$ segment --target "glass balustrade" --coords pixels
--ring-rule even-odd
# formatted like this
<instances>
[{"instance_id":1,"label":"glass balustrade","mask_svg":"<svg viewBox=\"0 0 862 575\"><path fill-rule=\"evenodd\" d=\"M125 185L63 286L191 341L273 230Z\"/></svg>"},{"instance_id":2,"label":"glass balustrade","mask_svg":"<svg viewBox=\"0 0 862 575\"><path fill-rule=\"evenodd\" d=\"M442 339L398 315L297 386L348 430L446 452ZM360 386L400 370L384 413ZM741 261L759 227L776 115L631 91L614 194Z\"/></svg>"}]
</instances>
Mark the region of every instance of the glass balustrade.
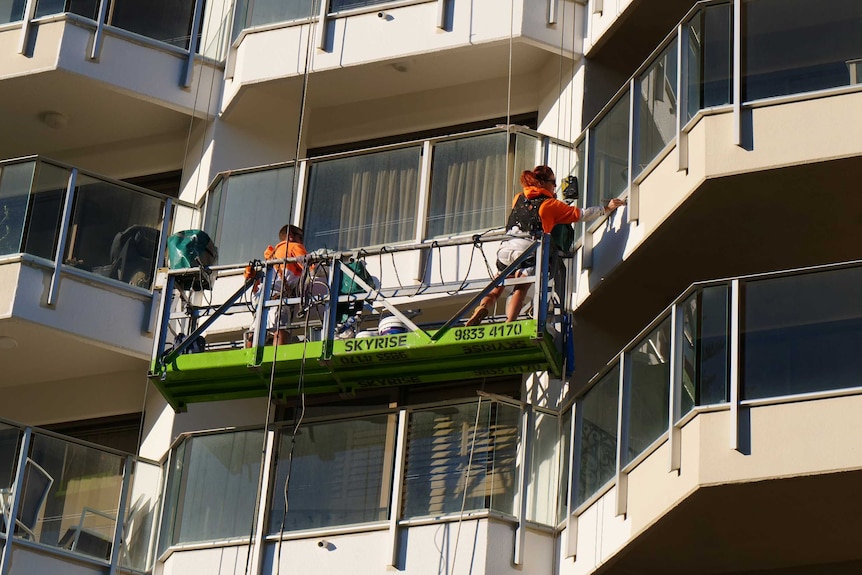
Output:
<instances>
[{"instance_id":1,"label":"glass balustrade","mask_svg":"<svg viewBox=\"0 0 862 575\"><path fill-rule=\"evenodd\" d=\"M66 265L129 285L149 289L153 280L165 207L165 198L95 176L76 173L75 191L61 262ZM24 253L55 261L58 240L64 216L64 206L72 170L43 160L0 163L0 256Z\"/></svg>"},{"instance_id":2,"label":"glass balustrade","mask_svg":"<svg viewBox=\"0 0 862 575\"><path fill-rule=\"evenodd\" d=\"M620 362L628 367L623 399L626 434L621 468L635 460L668 430L673 401L679 401L679 421L698 407L714 407L730 401L730 364L735 361L740 365L740 401L799 401L817 398L816 394L847 390L857 393L862 365L862 301L856 295L862 282L862 266L858 264L789 272L697 285L673 304L681 317L675 329L669 315L623 351L613 365L576 403L579 449L574 455L579 465L577 506L587 501L616 475ZM739 357L731 357L731 316L740 317ZM731 281L738 281L740 296L735 310L730 301ZM670 348L676 342L678 368L673 371ZM670 396L671 375L676 374L677 400Z\"/></svg>"},{"instance_id":3,"label":"glass balustrade","mask_svg":"<svg viewBox=\"0 0 862 575\"><path fill-rule=\"evenodd\" d=\"M627 464L639 455L667 430L669 407L671 327L670 319L667 318L635 346L628 355L630 370L628 377L628 397L626 402L628 424L623 465Z\"/></svg>"},{"instance_id":4,"label":"glass balustrade","mask_svg":"<svg viewBox=\"0 0 862 575\"><path fill-rule=\"evenodd\" d=\"M527 484L527 510L526 519L533 522L552 526L556 525L558 487L560 467L560 449L563 445L561 441L559 416L536 411L534 415L530 456L530 468Z\"/></svg>"},{"instance_id":5,"label":"glass balustrade","mask_svg":"<svg viewBox=\"0 0 862 575\"><path fill-rule=\"evenodd\" d=\"M160 507L161 467L156 463L34 429L0 421L0 508L8 519L15 506L15 520L2 521L3 533L39 546L58 549L104 563L116 556L121 565L143 571L152 567L155 520ZM129 486L123 500L123 485ZM28 450L25 456L20 453L23 446Z\"/></svg>"}]
</instances>

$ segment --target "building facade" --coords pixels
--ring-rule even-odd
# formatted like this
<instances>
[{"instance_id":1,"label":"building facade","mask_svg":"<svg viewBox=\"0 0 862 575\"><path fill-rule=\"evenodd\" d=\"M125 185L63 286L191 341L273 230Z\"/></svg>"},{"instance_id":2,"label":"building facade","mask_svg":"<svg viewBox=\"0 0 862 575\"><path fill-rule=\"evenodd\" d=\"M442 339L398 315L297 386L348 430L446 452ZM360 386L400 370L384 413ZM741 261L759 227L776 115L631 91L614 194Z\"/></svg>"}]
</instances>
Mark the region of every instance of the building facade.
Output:
<instances>
[{"instance_id":1,"label":"building facade","mask_svg":"<svg viewBox=\"0 0 862 575\"><path fill-rule=\"evenodd\" d=\"M1 574L439 574L858 573L856 490L862 464L858 436L862 364L862 197L856 184L862 165L862 5L856 0L265 0L173 2L0 0L0 466ZM541 237L520 259L536 258L536 274L515 278L494 265L521 171L542 164L555 169L559 196L584 208L622 197L628 205L598 220L569 227L571 247ZM297 289L279 289L279 262L262 255L286 223L302 227L308 255ZM516 321L506 323L503 299L482 324L463 325L482 296L498 284L530 284L530 294ZM287 332L284 343L269 338L276 318Z\"/></svg>"}]
</instances>

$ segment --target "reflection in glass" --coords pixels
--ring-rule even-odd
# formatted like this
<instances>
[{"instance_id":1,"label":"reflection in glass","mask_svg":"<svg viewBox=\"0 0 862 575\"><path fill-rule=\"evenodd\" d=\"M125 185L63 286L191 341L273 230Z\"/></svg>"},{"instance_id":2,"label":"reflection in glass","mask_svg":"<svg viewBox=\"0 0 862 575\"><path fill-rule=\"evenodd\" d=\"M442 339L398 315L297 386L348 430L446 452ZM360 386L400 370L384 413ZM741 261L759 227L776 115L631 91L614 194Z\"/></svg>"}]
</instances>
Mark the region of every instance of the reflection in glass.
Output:
<instances>
[{"instance_id":1,"label":"reflection in glass","mask_svg":"<svg viewBox=\"0 0 862 575\"><path fill-rule=\"evenodd\" d=\"M637 128L637 142L633 176L636 177L676 136L677 84L677 44L675 39L658 57L638 80L639 92L638 103L639 107L639 124Z\"/></svg>"},{"instance_id":2,"label":"reflection in glass","mask_svg":"<svg viewBox=\"0 0 862 575\"><path fill-rule=\"evenodd\" d=\"M265 247L279 243L279 228L291 222L293 201L294 171L293 165L284 168L229 175L208 196L205 226L208 232L216 234L220 263L231 264L262 258Z\"/></svg>"},{"instance_id":3,"label":"reflection in glass","mask_svg":"<svg viewBox=\"0 0 862 575\"><path fill-rule=\"evenodd\" d=\"M19 455L20 444L23 433L20 429L0 423L0 495L7 503L15 478L16 468ZM5 532L7 528L7 521L0 521L0 532Z\"/></svg>"},{"instance_id":4,"label":"reflection in glass","mask_svg":"<svg viewBox=\"0 0 862 575\"><path fill-rule=\"evenodd\" d=\"M615 365L578 403L576 408L581 414L580 428L576 431L580 436L581 445L580 453L574 455L579 458L578 492L575 507L581 505L616 475L617 429L619 393L619 366Z\"/></svg>"},{"instance_id":5,"label":"reflection in glass","mask_svg":"<svg viewBox=\"0 0 862 575\"><path fill-rule=\"evenodd\" d=\"M792 94L849 85L851 80L851 68L849 63L862 57L862 4L857 0L823 0L817 3L816 10L808 0L743 0L743 100L748 101L775 96Z\"/></svg>"},{"instance_id":6,"label":"reflection in glass","mask_svg":"<svg viewBox=\"0 0 862 575\"><path fill-rule=\"evenodd\" d=\"M26 0L0 0L0 25L22 20L26 3Z\"/></svg>"},{"instance_id":7,"label":"reflection in glass","mask_svg":"<svg viewBox=\"0 0 862 575\"><path fill-rule=\"evenodd\" d=\"M16 254L22 251L21 247L30 196L30 190L36 163L31 162L12 164L0 167L0 255Z\"/></svg>"},{"instance_id":8,"label":"reflection in glass","mask_svg":"<svg viewBox=\"0 0 862 575\"><path fill-rule=\"evenodd\" d=\"M648 447L668 429L669 406L671 318L667 318L641 341L628 353L631 367L629 401L627 450L624 456L623 465L628 464Z\"/></svg>"},{"instance_id":9,"label":"reflection in glass","mask_svg":"<svg viewBox=\"0 0 862 575\"><path fill-rule=\"evenodd\" d=\"M102 559L108 559L111 554L113 538L116 527L118 505L122 483L125 460L122 456L48 436L34 435L30 458L42 468L53 481L44 504L44 512L34 531L39 542ZM24 498L28 497L25 486Z\"/></svg>"},{"instance_id":10,"label":"reflection in glass","mask_svg":"<svg viewBox=\"0 0 862 575\"><path fill-rule=\"evenodd\" d=\"M460 512L463 503L464 510L490 509L509 514L513 514L516 477L519 409L507 405L483 401L479 407L479 425L475 427L477 408L476 404L443 407L413 412L410 416L407 445L403 513L404 518L422 516L437 516ZM464 502L465 487L468 494Z\"/></svg>"},{"instance_id":11,"label":"reflection in glass","mask_svg":"<svg viewBox=\"0 0 862 575\"><path fill-rule=\"evenodd\" d=\"M729 345L728 341L729 325L729 296L727 286L722 285L702 289L700 296L700 309L701 327L698 339L698 405L707 405L727 402L729 398Z\"/></svg>"},{"instance_id":12,"label":"reflection in glass","mask_svg":"<svg viewBox=\"0 0 862 575\"><path fill-rule=\"evenodd\" d=\"M617 198L627 187L628 183L629 100L628 90L593 129L591 141L592 153L590 158L589 179L587 205L596 205L603 199Z\"/></svg>"},{"instance_id":13,"label":"reflection in glass","mask_svg":"<svg viewBox=\"0 0 862 575\"><path fill-rule=\"evenodd\" d=\"M160 505L160 495L162 472L160 466L142 461L135 461L124 520L119 559L121 566L146 572L152 565L151 547L154 541L155 531Z\"/></svg>"},{"instance_id":14,"label":"reflection in glass","mask_svg":"<svg viewBox=\"0 0 862 575\"><path fill-rule=\"evenodd\" d=\"M160 199L86 176L78 175L75 198L64 263L138 287L149 288L153 278L156 265L155 259L160 237L160 223L165 203Z\"/></svg>"},{"instance_id":15,"label":"reflection in glass","mask_svg":"<svg viewBox=\"0 0 862 575\"><path fill-rule=\"evenodd\" d=\"M859 296L862 279L862 268L844 269L754 281L744 284L744 323L742 351L742 395L744 399L753 399L859 386L859 375L862 371L862 300Z\"/></svg>"},{"instance_id":16,"label":"reflection in glass","mask_svg":"<svg viewBox=\"0 0 862 575\"><path fill-rule=\"evenodd\" d=\"M234 40L242 29L276 23L309 18L316 13L315 1L310 0L241 0L237 3L236 12L237 16L235 20L233 36Z\"/></svg>"},{"instance_id":17,"label":"reflection in glass","mask_svg":"<svg viewBox=\"0 0 862 575\"><path fill-rule=\"evenodd\" d=\"M534 522L552 526L556 524L557 492L559 465L559 454L558 449L560 445L559 420L557 416L539 412L534 412L534 425L530 460L531 466L528 477L527 494L527 512L526 519Z\"/></svg>"},{"instance_id":18,"label":"reflection in glass","mask_svg":"<svg viewBox=\"0 0 862 575\"><path fill-rule=\"evenodd\" d=\"M732 50L731 3L703 7L683 28L688 53L687 86L687 99L688 105L686 122L702 109L731 103L732 75Z\"/></svg>"},{"instance_id":19,"label":"reflection in glass","mask_svg":"<svg viewBox=\"0 0 862 575\"><path fill-rule=\"evenodd\" d=\"M161 552L171 545L248 536L252 524L258 485L263 431L246 431L191 437L181 443L171 455L160 545Z\"/></svg>"},{"instance_id":20,"label":"reflection in glass","mask_svg":"<svg viewBox=\"0 0 862 575\"><path fill-rule=\"evenodd\" d=\"M305 424L301 426L293 443L293 427L285 428L281 434L272 499L269 528L270 533L386 520L388 516L392 461L396 432L397 416L393 414L351 420ZM284 491L289 474L286 517Z\"/></svg>"},{"instance_id":21,"label":"reflection in glass","mask_svg":"<svg viewBox=\"0 0 862 575\"><path fill-rule=\"evenodd\" d=\"M567 517L569 498L569 487L571 432L573 417L573 408L570 408L562 414L560 426L561 437L559 450L560 464L559 468L560 470L557 494L557 515L556 522L558 523Z\"/></svg>"},{"instance_id":22,"label":"reflection in glass","mask_svg":"<svg viewBox=\"0 0 862 575\"><path fill-rule=\"evenodd\" d=\"M415 237L416 199L418 192L421 147L418 146L317 162L311 165L307 192L305 240L308 251L321 248L336 249L347 249L403 242Z\"/></svg>"}]
</instances>

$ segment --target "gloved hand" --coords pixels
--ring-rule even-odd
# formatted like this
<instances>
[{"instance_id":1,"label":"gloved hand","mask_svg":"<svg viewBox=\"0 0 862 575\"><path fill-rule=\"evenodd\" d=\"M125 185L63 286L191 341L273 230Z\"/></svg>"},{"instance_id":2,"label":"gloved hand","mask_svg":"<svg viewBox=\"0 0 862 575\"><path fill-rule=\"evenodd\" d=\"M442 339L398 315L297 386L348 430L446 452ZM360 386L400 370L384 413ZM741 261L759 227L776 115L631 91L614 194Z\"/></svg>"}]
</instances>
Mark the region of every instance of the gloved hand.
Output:
<instances>
[{"instance_id":1,"label":"gloved hand","mask_svg":"<svg viewBox=\"0 0 862 575\"><path fill-rule=\"evenodd\" d=\"M271 259L275 252L275 248L271 245L270 245L265 249L264 254L264 256L266 260L267 260Z\"/></svg>"}]
</instances>

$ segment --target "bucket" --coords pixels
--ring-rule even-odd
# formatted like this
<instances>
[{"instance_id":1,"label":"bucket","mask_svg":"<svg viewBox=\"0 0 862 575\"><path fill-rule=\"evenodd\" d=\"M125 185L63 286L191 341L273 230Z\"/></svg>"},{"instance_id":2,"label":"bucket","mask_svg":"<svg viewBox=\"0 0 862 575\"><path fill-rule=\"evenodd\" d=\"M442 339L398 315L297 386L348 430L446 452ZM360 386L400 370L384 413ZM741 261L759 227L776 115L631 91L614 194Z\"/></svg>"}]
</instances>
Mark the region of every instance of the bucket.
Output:
<instances>
[{"instance_id":1,"label":"bucket","mask_svg":"<svg viewBox=\"0 0 862 575\"><path fill-rule=\"evenodd\" d=\"M394 316L390 316L383 319L379 322L378 331L379 335L389 335L406 333L407 329L401 320Z\"/></svg>"},{"instance_id":2,"label":"bucket","mask_svg":"<svg viewBox=\"0 0 862 575\"><path fill-rule=\"evenodd\" d=\"M355 337L358 338L366 338L371 337L377 335L377 333L373 330L365 330L358 333L357 333Z\"/></svg>"}]
</instances>

